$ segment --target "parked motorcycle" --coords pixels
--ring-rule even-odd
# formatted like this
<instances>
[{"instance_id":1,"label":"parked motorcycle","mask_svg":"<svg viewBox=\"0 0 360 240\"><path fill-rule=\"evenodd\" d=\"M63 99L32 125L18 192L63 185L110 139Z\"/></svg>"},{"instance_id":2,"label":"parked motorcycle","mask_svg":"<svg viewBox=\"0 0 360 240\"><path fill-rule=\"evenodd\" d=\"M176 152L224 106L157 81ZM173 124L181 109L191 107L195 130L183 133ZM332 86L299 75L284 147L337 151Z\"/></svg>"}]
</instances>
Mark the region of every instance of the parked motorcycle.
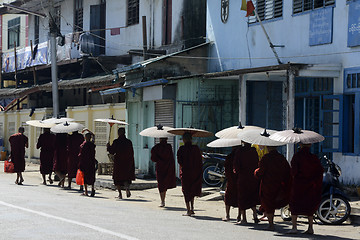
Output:
<instances>
[{"instance_id":1,"label":"parked motorcycle","mask_svg":"<svg viewBox=\"0 0 360 240\"><path fill-rule=\"evenodd\" d=\"M226 155L214 153L208 153L204 152L202 155L203 159L203 181L207 186L214 187L218 187L224 185L225 175L225 169L224 164L226 156Z\"/></svg>"},{"instance_id":2,"label":"parked motorcycle","mask_svg":"<svg viewBox=\"0 0 360 240\"><path fill-rule=\"evenodd\" d=\"M320 203L319 207L316 213L317 218L322 222L326 224L334 224L332 225L340 224L347 220L350 215L351 209L349 202L349 197L341 190L341 186L338 178L341 176L341 170L339 166L324 156L322 160L324 171L322 190L322 199ZM291 213L288 206L281 209L281 215L282 219L287 221L291 219Z\"/></svg>"}]
</instances>

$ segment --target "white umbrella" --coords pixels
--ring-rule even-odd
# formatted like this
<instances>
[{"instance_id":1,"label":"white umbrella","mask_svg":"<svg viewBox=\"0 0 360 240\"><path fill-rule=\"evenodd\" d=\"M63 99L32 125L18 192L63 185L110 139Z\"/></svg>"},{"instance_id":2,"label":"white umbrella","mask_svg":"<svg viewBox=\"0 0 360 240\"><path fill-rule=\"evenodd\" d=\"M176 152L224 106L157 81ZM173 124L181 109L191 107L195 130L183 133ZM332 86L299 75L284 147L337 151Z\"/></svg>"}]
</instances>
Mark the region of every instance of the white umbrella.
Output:
<instances>
[{"instance_id":1,"label":"white umbrella","mask_svg":"<svg viewBox=\"0 0 360 240\"><path fill-rule=\"evenodd\" d=\"M70 118L49 118L51 119L46 119L42 121L43 123L58 124L62 123L75 121L74 119Z\"/></svg>"},{"instance_id":2,"label":"white umbrella","mask_svg":"<svg viewBox=\"0 0 360 240\"><path fill-rule=\"evenodd\" d=\"M111 133L112 127L114 124L129 125L129 124L123 121L118 120L114 119L113 115L111 118L103 119L96 119L93 121L100 122L104 122L109 124L110 126L109 134L109 138L108 141L110 142Z\"/></svg>"},{"instance_id":3,"label":"white umbrella","mask_svg":"<svg viewBox=\"0 0 360 240\"><path fill-rule=\"evenodd\" d=\"M172 137L175 135L166 131L174 129L169 127L163 126L159 124L159 125L145 129L139 133L142 136L158 138L165 138Z\"/></svg>"},{"instance_id":4,"label":"white umbrella","mask_svg":"<svg viewBox=\"0 0 360 240\"><path fill-rule=\"evenodd\" d=\"M241 140L239 139L233 139L223 138L219 138L207 144L208 147L217 148L231 147L236 146L240 146L241 144Z\"/></svg>"},{"instance_id":5,"label":"white umbrella","mask_svg":"<svg viewBox=\"0 0 360 240\"><path fill-rule=\"evenodd\" d=\"M273 130L259 129L254 129L256 130L252 130L244 131L238 134L238 138L243 141L248 143L265 146L278 146L285 145L285 143L280 142L270 139L269 137L277 132L278 131Z\"/></svg>"},{"instance_id":6,"label":"white umbrella","mask_svg":"<svg viewBox=\"0 0 360 240\"><path fill-rule=\"evenodd\" d=\"M208 131L199 129L191 128L175 128L167 132L177 135L182 135L187 132L191 134L193 138L194 137L208 137L213 136L213 133L212 133Z\"/></svg>"},{"instance_id":7,"label":"white umbrella","mask_svg":"<svg viewBox=\"0 0 360 240\"><path fill-rule=\"evenodd\" d=\"M288 130L280 131L270 136L270 139L286 143L296 143L311 144L320 142L324 140L325 138L321 135L313 131L305 130L303 130L299 128L295 128L292 130Z\"/></svg>"},{"instance_id":8,"label":"white umbrella","mask_svg":"<svg viewBox=\"0 0 360 240\"><path fill-rule=\"evenodd\" d=\"M55 123L46 123L45 121L45 123L41 120L30 120L25 123L31 126L43 128L50 128L56 125Z\"/></svg>"},{"instance_id":9,"label":"white umbrella","mask_svg":"<svg viewBox=\"0 0 360 240\"><path fill-rule=\"evenodd\" d=\"M84 126L81 124L74 122L67 122L59 124L58 124L54 126L49 130L54 133L68 133L76 131L80 131L84 129Z\"/></svg>"},{"instance_id":10,"label":"white umbrella","mask_svg":"<svg viewBox=\"0 0 360 240\"><path fill-rule=\"evenodd\" d=\"M235 139L239 133L243 131L256 129L260 129L260 127L254 126L242 126L241 122L240 121L238 126L236 126L230 127L222 130L216 133L215 136L219 138Z\"/></svg>"}]
</instances>

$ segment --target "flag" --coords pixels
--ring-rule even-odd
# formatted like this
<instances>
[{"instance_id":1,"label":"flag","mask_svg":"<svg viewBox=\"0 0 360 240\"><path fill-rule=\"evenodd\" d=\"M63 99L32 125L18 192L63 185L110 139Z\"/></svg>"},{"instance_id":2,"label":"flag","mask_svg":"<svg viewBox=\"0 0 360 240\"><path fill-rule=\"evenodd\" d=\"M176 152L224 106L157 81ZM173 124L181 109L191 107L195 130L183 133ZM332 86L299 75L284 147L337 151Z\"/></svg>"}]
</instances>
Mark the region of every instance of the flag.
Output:
<instances>
[{"instance_id":1,"label":"flag","mask_svg":"<svg viewBox=\"0 0 360 240\"><path fill-rule=\"evenodd\" d=\"M247 1L248 0L242 0L241 10L243 10L247 12L246 17L251 16L249 15L253 16L255 15L254 12L255 8L251 0Z\"/></svg>"}]
</instances>

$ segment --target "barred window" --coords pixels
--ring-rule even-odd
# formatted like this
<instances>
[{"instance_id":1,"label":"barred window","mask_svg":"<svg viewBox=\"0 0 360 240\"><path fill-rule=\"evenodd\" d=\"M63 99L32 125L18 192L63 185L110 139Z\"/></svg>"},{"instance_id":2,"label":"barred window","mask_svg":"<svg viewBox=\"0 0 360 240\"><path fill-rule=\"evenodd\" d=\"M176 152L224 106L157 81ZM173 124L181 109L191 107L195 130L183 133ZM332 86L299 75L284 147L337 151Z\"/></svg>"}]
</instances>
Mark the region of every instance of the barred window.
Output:
<instances>
[{"instance_id":1,"label":"barred window","mask_svg":"<svg viewBox=\"0 0 360 240\"><path fill-rule=\"evenodd\" d=\"M139 22L139 0L128 0L127 17L127 24L128 26L138 24Z\"/></svg>"},{"instance_id":2,"label":"barred window","mask_svg":"<svg viewBox=\"0 0 360 240\"><path fill-rule=\"evenodd\" d=\"M318 8L320 8L333 5L335 4L335 0L293 0L293 14L304 12Z\"/></svg>"},{"instance_id":3,"label":"barred window","mask_svg":"<svg viewBox=\"0 0 360 240\"><path fill-rule=\"evenodd\" d=\"M283 0L254 0L253 3L255 7L261 21L273 19L282 17L283 7ZM254 23L258 21L255 16L250 16L249 19L249 23Z\"/></svg>"},{"instance_id":4,"label":"barred window","mask_svg":"<svg viewBox=\"0 0 360 240\"><path fill-rule=\"evenodd\" d=\"M106 146L107 142L107 123L99 122L95 122L95 133L94 131L95 137L95 144L98 146Z\"/></svg>"},{"instance_id":5,"label":"barred window","mask_svg":"<svg viewBox=\"0 0 360 240\"><path fill-rule=\"evenodd\" d=\"M83 0L75 0L74 3L74 32L78 32L83 31Z\"/></svg>"},{"instance_id":6,"label":"barred window","mask_svg":"<svg viewBox=\"0 0 360 240\"><path fill-rule=\"evenodd\" d=\"M15 48L13 47L18 47L20 44L20 17L18 17L8 21L8 49Z\"/></svg>"}]
</instances>

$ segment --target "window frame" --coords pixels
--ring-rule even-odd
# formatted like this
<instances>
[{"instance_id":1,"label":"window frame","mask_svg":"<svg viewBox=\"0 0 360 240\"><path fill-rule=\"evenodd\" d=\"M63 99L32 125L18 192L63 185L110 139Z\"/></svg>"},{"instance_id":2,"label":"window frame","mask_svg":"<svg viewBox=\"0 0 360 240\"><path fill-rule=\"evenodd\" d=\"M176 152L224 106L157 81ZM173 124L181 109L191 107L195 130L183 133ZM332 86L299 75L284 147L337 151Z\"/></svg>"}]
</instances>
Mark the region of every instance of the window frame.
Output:
<instances>
[{"instance_id":1,"label":"window frame","mask_svg":"<svg viewBox=\"0 0 360 240\"><path fill-rule=\"evenodd\" d=\"M140 1L138 0L127 0L127 18L126 20L127 26L132 26L138 24L139 24L140 12ZM133 4L135 4L135 6L130 6ZM132 12L135 11L135 13ZM135 16L132 16L133 15Z\"/></svg>"},{"instance_id":2,"label":"window frame","mask_svg":"<svg viewBox=\"0 0 360 240\"><path fill-rule=\"evenodd\" d=\"M84 12L84 1L82 0L74 0L74 18L73 31L75 32L79 32L83 31L83 30L84 24L83 26L84 20L83 16Z\"/></svg>"},{"instance_id":3,"label":"window frame","mask_svg":"<svg viewBox=\"0 0 360 240\"><path fill-rule=\"evenodd\" d=\"M20 45L20 35L21 21L21 17L17 17L12 19L7 22L8 28L7 26L8 34L8 49L11 49L15 47L19 47ZM15 39L16 45L14 45L14 41L12 41L13 37L10 37L11 33L12 34L15 33L14 36L16 35Z\"/></svg>"},{"instance_id":4,"label":"window frame","mask_svg":"<svg viewBox=\"0 0 360 240\"><path fill-rule=\"evenodd\" d=\"M312 2L312 7L310 9L304 10L304 1L306 0L299 0L302 1L302 5L301 6L302 10L300 11L295 13L294 10L294 0L292 2L292 16L303 15L301 14L306 14L310 13L310 12L321 8L336 7L336 0L333 0L333 3L328 5L327 5L324 3L328 0L323 0L323 5L319 7L314 7L314 0L308 0Z\"/></svg>"},{"instance_id":5,"label":"window frame","mask_svg":"<svg viewBox=\"0 0 360 240\"><path fill-rule=\"evenodd\" d=\"M279 20L283 19L284 0L260 0L261 4L263 4L263 11L262 9L259 13L259 5L258 7L259 0L254 0L253 3L261 21L264 22ZM248 23L248 24L253 25L259 24L259 22L256 16L249 16ZM279 12L282 14L277 13L276 10L276 4L277 2L281 2L280 6L281 10ZM267 13L269 13L270 11L270 17L268 17Z\"/></svg>"},{"instance_id":6,"label":"window frame","mask_svg":"<svg viewBox=\"0 0 360 240\"><path fill-rule=\"evenodd\" d=\"M40 17L38 16L34 16L34 43L35 45L38 44L40 39L39 40L40 36Z\"/></svg>"}]
</instances>

